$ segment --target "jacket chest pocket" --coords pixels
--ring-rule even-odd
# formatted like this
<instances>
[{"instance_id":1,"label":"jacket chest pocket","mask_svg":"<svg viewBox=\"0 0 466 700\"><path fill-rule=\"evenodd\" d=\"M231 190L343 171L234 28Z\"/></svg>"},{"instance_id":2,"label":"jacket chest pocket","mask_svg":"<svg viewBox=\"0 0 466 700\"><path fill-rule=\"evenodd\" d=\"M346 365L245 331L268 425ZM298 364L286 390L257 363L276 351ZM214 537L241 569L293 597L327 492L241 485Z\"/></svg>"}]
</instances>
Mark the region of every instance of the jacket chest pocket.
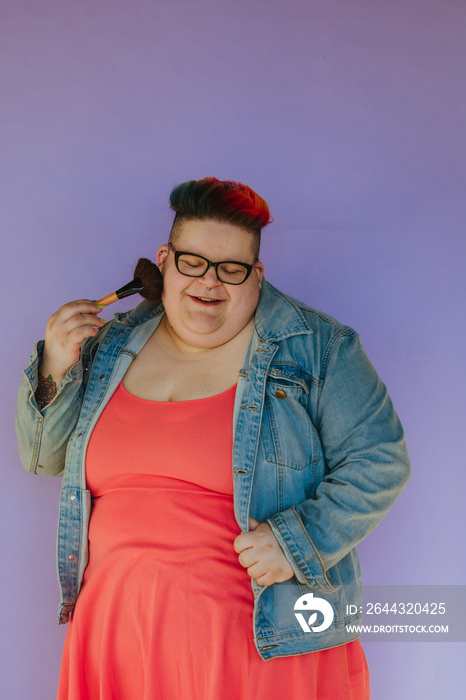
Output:
<instances>
[{"instance_id":1,"label":"jacket chest pocket","mask_svg":"<svg viewBox=\"0 0 466 700\"><path fill-rule=\"evenodd\" d=\"M296 470L301 470L321 459L322 453L318 434L305 407L309 391L309 387L303 380L274 375L268 378L266 387L262 427L261 434L266 461L281 466Z\"/></svg>"}]
</instances>

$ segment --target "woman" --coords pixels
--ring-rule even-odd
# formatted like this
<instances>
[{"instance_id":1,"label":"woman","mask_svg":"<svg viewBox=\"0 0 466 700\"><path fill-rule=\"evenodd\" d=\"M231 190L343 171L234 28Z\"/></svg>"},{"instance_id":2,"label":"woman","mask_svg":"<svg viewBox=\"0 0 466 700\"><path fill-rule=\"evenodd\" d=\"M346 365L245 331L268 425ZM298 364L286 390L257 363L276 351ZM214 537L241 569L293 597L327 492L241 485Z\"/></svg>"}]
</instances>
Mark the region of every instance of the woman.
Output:
<instances>
[{"instance_id":1,"label":"woman","mask_svg":"<svg viewBox=\"0 0 466 700\"><path fill-rule=\"evenodd\" d=\"M361 575L355 546L375 527L400 493L410 474L402 429L385 389L351 329L285 295L267 283L259 256L260 231L270 220L267 204L246 185L207 178L182 184L171 193L171 205L176 214L168 242L159 248L156 259L163 276L163 304L155 307L147 301L107 323L98 318L99 308L89 299L64 304L49 320L45 340L36 345L20 389L16 424L22 461L28 471L63 476L58 537L58 566L62 597L58 623L68 623L58 698L262 699L368 699L369 685L367 666L357 633L346 633L345 623L356 624L361 616L346 614L348 604L361 606ZM313 615L296 613L315 601Z\"/></svg>"}]
</instances>

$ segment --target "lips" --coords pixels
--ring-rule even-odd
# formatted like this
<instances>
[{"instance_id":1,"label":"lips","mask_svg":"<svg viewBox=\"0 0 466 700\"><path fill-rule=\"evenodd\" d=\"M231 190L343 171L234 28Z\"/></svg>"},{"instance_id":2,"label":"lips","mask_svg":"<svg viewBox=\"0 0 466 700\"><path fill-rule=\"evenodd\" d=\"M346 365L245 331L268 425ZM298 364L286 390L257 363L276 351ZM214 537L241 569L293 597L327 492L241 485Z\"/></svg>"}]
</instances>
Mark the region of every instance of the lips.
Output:
<instances>
[{"instance_id":1,"label":"lips","mask_svg":"<svg viewBox=\"0 0 466 700\"><path fill-rule=\"evenodd\" d=\"M201 296L196 296L190 295L190 298L197 303L201 304L205 306L209 305L210 306L214 306L219 304L223 302L225 300L213 298Z\"/></svg>"}]
</instances>

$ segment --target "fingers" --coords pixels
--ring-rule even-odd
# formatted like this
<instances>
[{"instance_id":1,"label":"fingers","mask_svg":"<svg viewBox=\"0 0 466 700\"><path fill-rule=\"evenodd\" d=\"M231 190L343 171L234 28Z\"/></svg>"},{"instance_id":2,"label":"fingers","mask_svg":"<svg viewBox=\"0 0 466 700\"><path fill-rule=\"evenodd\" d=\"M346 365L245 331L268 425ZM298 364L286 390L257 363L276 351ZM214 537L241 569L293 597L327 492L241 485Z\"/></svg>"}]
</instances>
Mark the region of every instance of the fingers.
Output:
<instances>
[{"instance_id":1,"label":"fingers","mask_svg":"<svg viewBox=\"0 0 466 700\"><path fill-rule=\"evenodd\" d=\"M95 314L78 313L74 315L67 320L63 322L62 326L65 333L69 336L70 340L74 340L79 334L85 331L91 330L95 327L100 328L105 323L104 319L100 318Z\"/></svg>"},{"instance_id":2,"label":"fingers","mask_svg":"<svg viewBox=\"0 0 466 700\"><path fill-rule=\"evenodd\" d=\"M253 550L248 550L241 554L239 558L240 564L246 569L249 576L257 581L258 584L265 586L278 582L285 581L292 577L293 573L290 566L288 571L288 562L286 562L284 567L280 556L273 556L269 558L258 558L254 561L255 557L252 553L248 555Z\"/></svg>"},{"instance_id":3,"label":"fingers","mask_svg":"<svg viewBox=\"0 0 466 700\"><path fill-rule=\"evenodd\" d=\"M235 539L234 544L235 551L239 553L248 548L254 546L258 541L258 537L260 538L264 536L269 526L267 523L260 523L253 518L249 518L249 522L250 528L249 532L243 532Z\"/></svg>"},{"instance_id":4,"label":"fingers","mask_svg":"<svg viewBox=\"0 0 466 700\"><path fill-rule=\"evenodd\" d=\"M249 517L249 529L250 531L254 531L260 524L259 521L258 521L251 517Z\"/></svg>"},{"instance_id":5,"label":"fingers","mask_svg":"<svg viewBox=\"0 0 466 700\"><path fill-rule=\"evenodd\" d=\"M250 524L254 529L240 534L234 541L235 551L239 554L238 561L247 571L248 575L260 584L265 586L277 582L282 582L292 578L294 572L268 523L260 523L251 517Z\"/></svg>"},{"instance_id":6,"label":"fingers","mask_svg":"<svg viewBox=\"0 0 466 700\"><path fill-rule=\"evenodd\" d=\"M55 337L63 344L71 343L73 344L80 343L84 338L95 334L95 328L100 328L106 321L96 316L101 310L94 302L87 300L77 300L79 301L70 302L61 307L50 317L47 330L52 338Z\"/></svg>"},{"instance_id":7,"label":"fingers","mask_svg":"<svg viewBox=\"0 0 466 700\"><path fill-rule=\"evenodd\" d=\"M261 560L259 553L255 548L251 547L243 551L238 558L239 562L247 571L248 575L252 578L256 579L259 583L261 578L266 577L270 573L268 569Z\"/></svg>"},{"instance_id":8,"label":"fingers","mask_svg":"<svg viewBox=\"0 0 466 700\"><path fill-rule=\"evenodd\" d=\"M49 319L46 330L42 361L41 365L46 372L54 377L63 378L69 368L79 360L81 343L85 338L95 336L106 321L97 315L101 310L94 301L86 299L69 302L58 309Z\"/></svg>"},{"instance_id":9,"label":"fingers","mask_svg":"<svg viewBox=\"0 0 466 700\"><path fill-rule=\"evenodd\" d=\"M257 549L251 547L241 552L238 558L238 560L244 568L249 568L255 565L260 560L260 555Z\"/></svg>"},{"instance_id":10,"label":"fingers","mask_svg":"<svg viewBox=\"0 0 466 700\"><path fill-rule=\"evenodd\" d=\"M250 567L247 571L248 575L257 582L260 586L268 586L280 581L276 574L270 571L261 569L257 564L256 566Z\"/></svg>"},{"instance_id":11,"label":"fingers","mask_svg":"<svg viewBox=\"0 0 466 700\"><path fill-rule=\"evenodd\" d=\"M96 303L89 300L78 300L69 302L61 307L52 315L50 320L56 322L64 324L74 317L85 314L93 314L95 317L101 310Z\"/></svg>"},{"instance_id":12,"label":"fingers","mask_svg":"<svg viewBox=\"0 0 466 700\"><path fill-rule=\"evenodd\" d=\"M235 551L239 554L244 550L252 546L253 540L248 537L248 533L244 532L235 538L233 545Z\"/></svg>"}]
</instances>

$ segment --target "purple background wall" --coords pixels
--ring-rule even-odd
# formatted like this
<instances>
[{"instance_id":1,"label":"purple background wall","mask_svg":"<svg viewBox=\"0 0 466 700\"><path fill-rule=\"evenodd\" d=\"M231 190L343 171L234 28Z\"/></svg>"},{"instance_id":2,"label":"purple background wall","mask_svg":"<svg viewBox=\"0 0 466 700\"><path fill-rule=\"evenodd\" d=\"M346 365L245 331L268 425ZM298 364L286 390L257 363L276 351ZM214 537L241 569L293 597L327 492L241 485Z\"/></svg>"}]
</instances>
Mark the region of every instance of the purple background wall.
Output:
<instances>
[{"instance_id":1,"label":"purple background wall","mask_svg":"<svg viewBox=\"0 0 466 700\"><path fill-rule=\"evenodd\" d=\"M138 256L154 257L157 246L166 240L169 225L168 194L174 183L209 175L248 182L269 201L275 221L264 236L263 255L269 280L287 292L355 327L395 402L406 431L413 469L412 481L383 523L359 548L366 583L465 584L464 529L464 360L459 356L465 340L461 303L464 298L465 122L466 8L462 0L299 0L171 1L123 0L4 0L0 1L1 133L2 329L10 338L2 343L3 370L1 528L2 540L0 685L3 698L47 700L55 696L65 627L54 627L58 595L54 559L59 480L26 474L19 462L14 433L14 405L22 371L35 341L43 336L48 316L65 302L77 298L98 298L129 280ZM464 644L365 643L375 700L433 700L464 696ZM105 312L104 318L131 305L121 302Z\"/></svg>"}]
</instances>

